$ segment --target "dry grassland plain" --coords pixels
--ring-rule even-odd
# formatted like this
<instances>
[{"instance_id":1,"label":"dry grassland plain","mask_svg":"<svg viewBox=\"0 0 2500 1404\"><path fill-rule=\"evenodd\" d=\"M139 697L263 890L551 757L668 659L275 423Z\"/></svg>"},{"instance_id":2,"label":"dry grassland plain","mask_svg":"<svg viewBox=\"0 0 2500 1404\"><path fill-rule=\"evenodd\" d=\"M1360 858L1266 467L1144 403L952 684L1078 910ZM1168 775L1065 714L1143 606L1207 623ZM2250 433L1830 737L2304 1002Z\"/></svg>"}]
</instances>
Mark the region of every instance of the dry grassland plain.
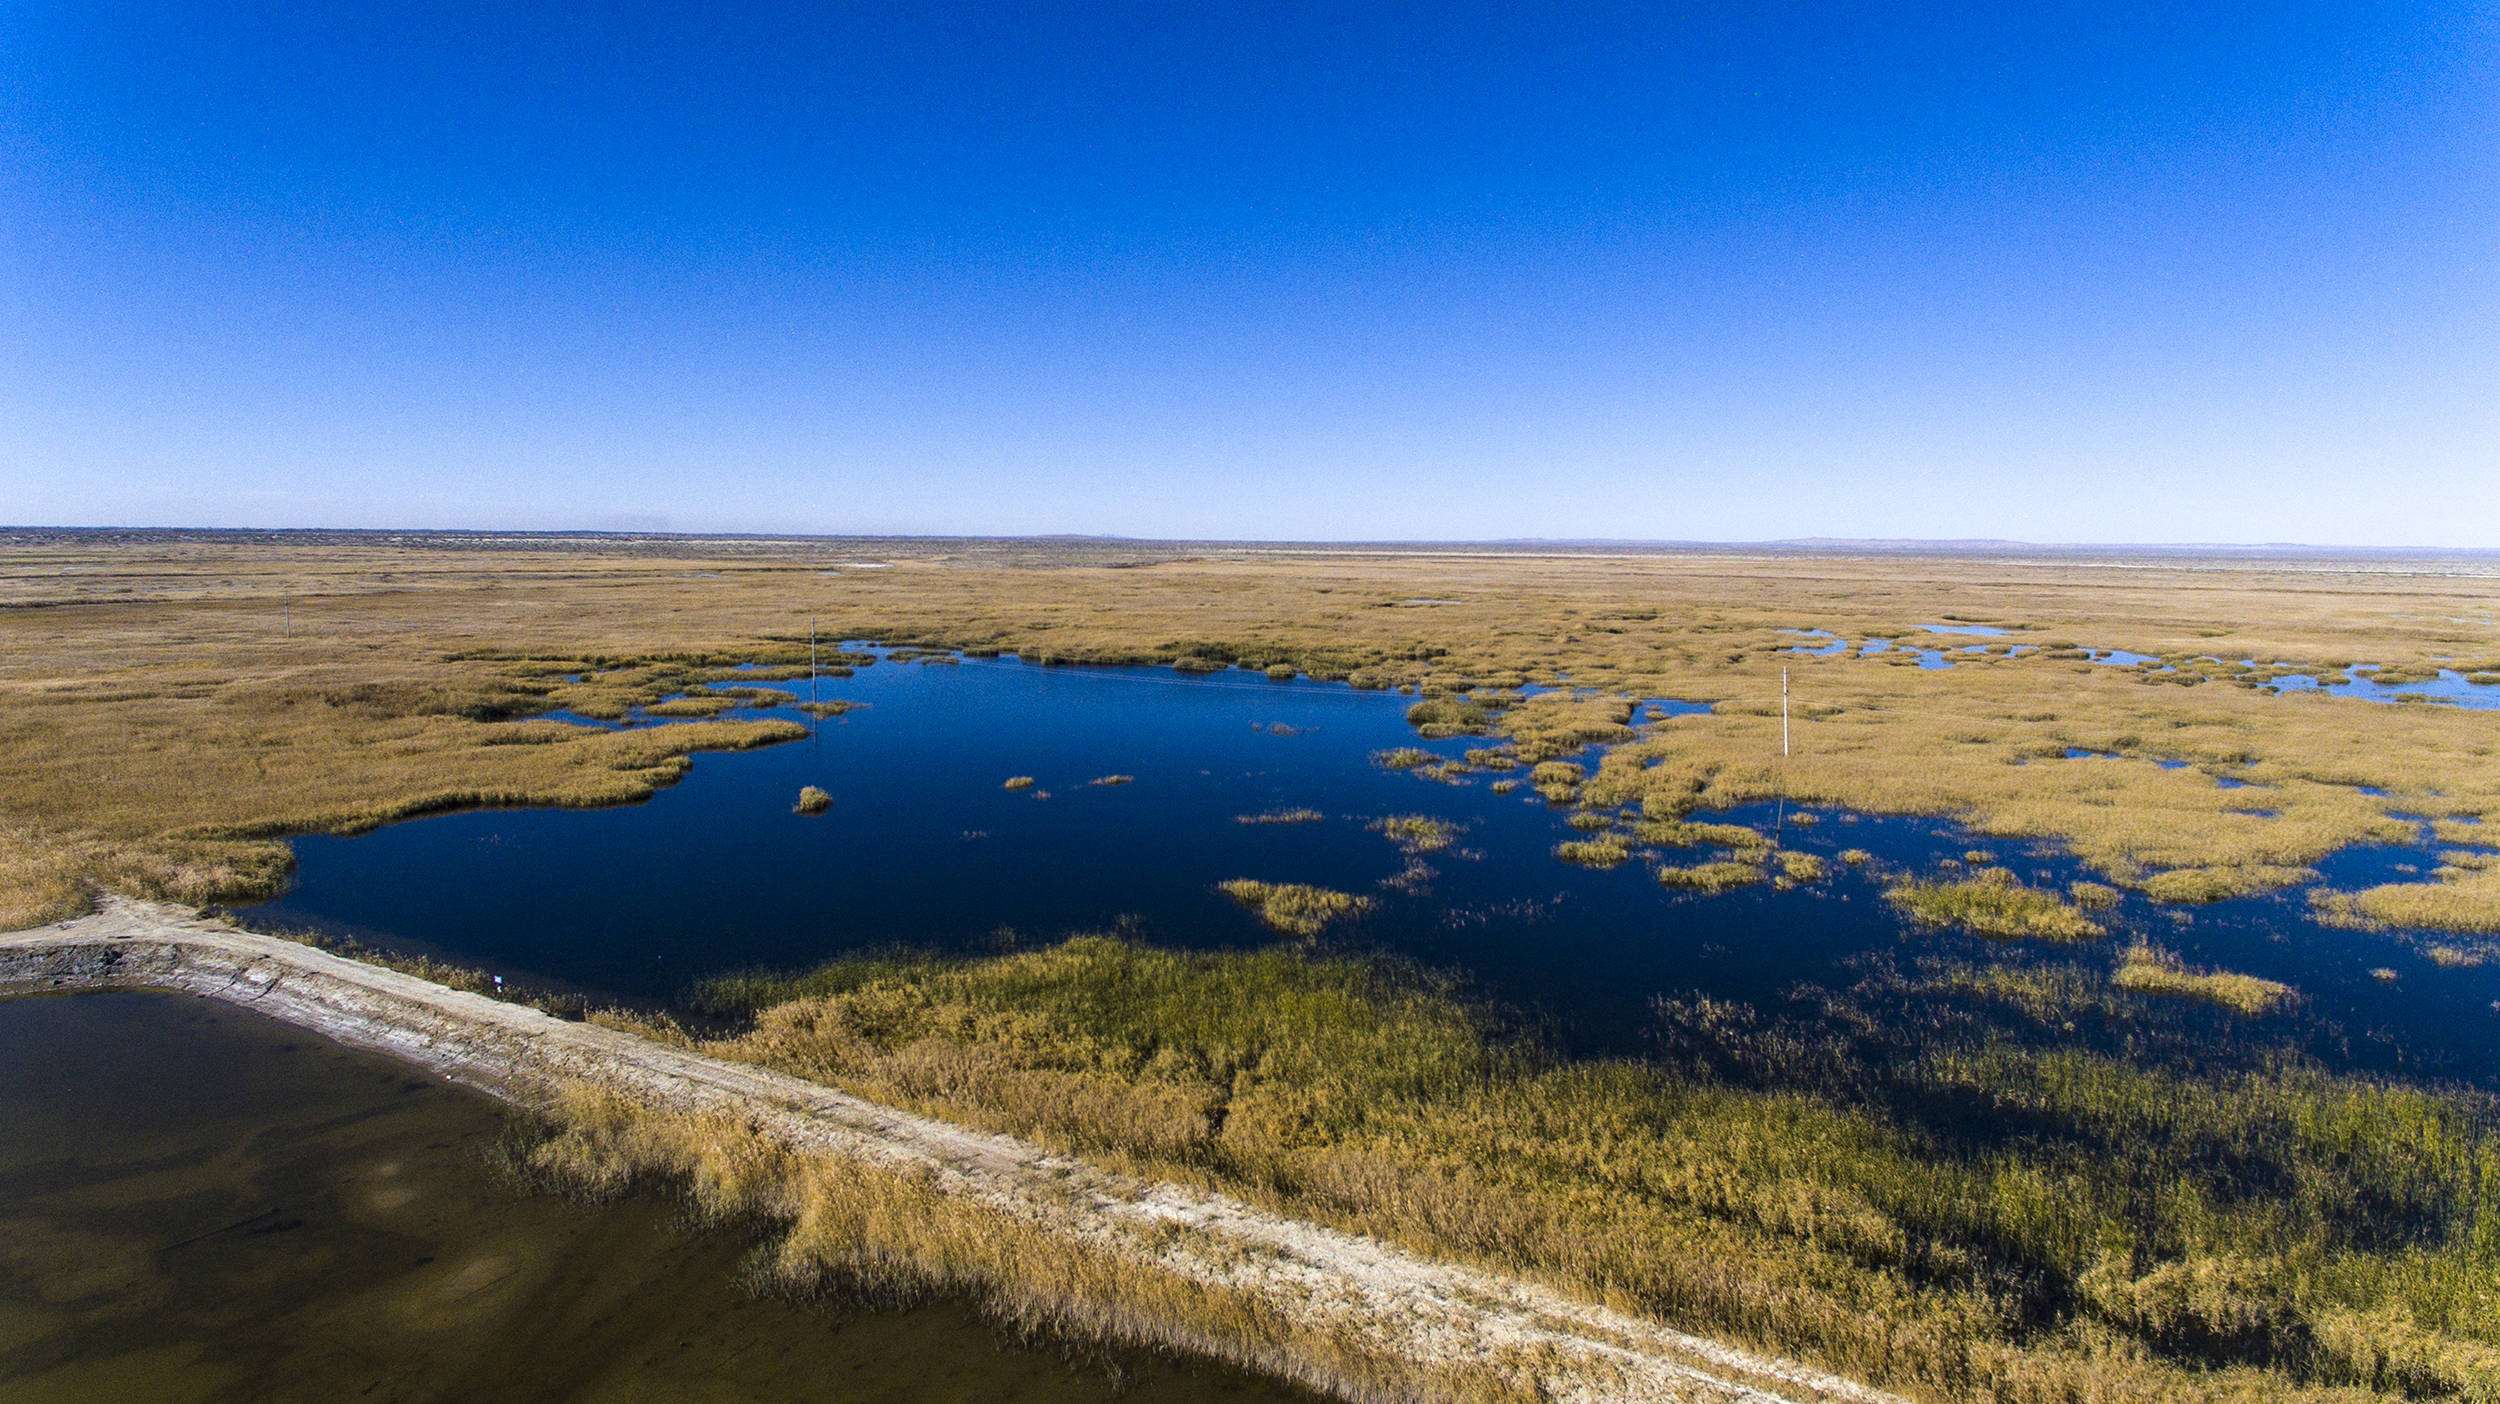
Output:
<instances>
[{"instance_id":1,"label":"dry grassland plain","mask_svg":"<svg viewBox=\"0 0 2500 1404\"><path fill-rule=\"evenodd\" d=\"M969 542L14 534L0 548L0 927L71 914L107 888L194 902L252 898L285 881L285 833L348 830L467 804L614 804L671 782L697 749L772 744L794 727L704 718L602 733L529 717L552 708L615 718L747 663L804 664L810 635L1020 654L1029 660L1282 670L1416 691L1417 727L1486 740L1462 771L1521 770L1554 803L1638 815L1643 842L1736 848L1664 876L1702 891L1772 879L1772 853L1694 816L1717 805L1769 798L1960 818L1982 832L2065 843L2111 883L2179 902L2286 885L2341 844L2416 838L2424 815L2460 844L2500 805L2500 714L2267 692L2273 665L2485 668L2500 652L2500 564L2480 559L1871 552L1330 550ZM2341 1075L2272 1050L2207 1065L2192 1020L2212 1002L2253 1016L2285 996L2143 954L2120 983L2026 956L1873 975L1850 999L1897 1013L1836 1036L1702 999L1661 1011L1657 1060L1575 1064L1507 1035L1430 977L1297 950L1193 958L1087 941L988 961L860 962L714 989L722 1052L1537 1279L1690 1329L1801 1356L1927 1401L2500 1399L2500 1116L2487 1096ZM2492 864L2461 850L2423 880L2320 898L2330 919L2474 934L2500 926ZM2101 888L2061 896L1988 879L1904 894L1945 922L2086 925ZM1944 671L1862 645L1956 622L2007 630ZM2060 1032L2094 1019L2123 1028L2136 1060L2072 1048ZM1711 712L1636 724L1633 698L1712 702ZM2083 647L2168 658L2170 673L2086 662ZM1781 670L1791 675L1793 756L1779 757ZM1844 650L1801 656L1794 628L1829 629Z\"/></svg>"}]
</instances>

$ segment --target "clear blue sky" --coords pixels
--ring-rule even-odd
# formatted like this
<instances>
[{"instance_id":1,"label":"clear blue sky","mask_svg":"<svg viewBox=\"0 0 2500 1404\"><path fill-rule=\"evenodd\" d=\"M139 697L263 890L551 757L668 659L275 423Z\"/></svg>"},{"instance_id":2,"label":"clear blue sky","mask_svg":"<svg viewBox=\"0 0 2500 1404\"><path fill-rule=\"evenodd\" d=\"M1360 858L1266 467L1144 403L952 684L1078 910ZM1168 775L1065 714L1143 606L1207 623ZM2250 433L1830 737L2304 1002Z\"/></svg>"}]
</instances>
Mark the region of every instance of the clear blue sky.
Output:
<instances>
[{"instance_id":1,"label":"clear blue sky","mask_svg":"<svg viewBox=\"0 0 2500 1404\"><path fill-rule=\"evenodd\" d=\"M2500 546L2500 5L2474 4L941 6L73 5L0 6L0 523L652 528L1357 538L1873 536Z\"/></svg>"}]
</instances>

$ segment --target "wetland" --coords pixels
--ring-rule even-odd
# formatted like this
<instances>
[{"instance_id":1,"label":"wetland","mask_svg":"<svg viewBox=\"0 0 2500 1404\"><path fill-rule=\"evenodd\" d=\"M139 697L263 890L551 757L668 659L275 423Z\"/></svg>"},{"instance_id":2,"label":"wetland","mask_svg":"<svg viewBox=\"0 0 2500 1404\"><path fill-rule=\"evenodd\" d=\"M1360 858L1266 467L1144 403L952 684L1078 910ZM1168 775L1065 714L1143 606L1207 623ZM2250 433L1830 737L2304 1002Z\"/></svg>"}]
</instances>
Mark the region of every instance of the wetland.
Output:
<instances>
[{"instance_id":1,"label":"wetland","mask_svg":"<svg viewBox=\"0 0 2500 1404\"><path fill-rule=\"evenodd\" d=\"M130 672L104 691L20 659L7 716L22 773L12 900L41 915L100 888L227 902L248 924L338 942L678 1043L1536 1281L1655 1320L1936 1400L2500 1398L2500 1114L2492 724L2490 575L2457 568L2405 577L2294 562L2161 576L2164 594L2038 562L1439 557L924 559L881 548L875 576L810 562L843 613L811 676L805 618L727 570L660 587L637 557L556 553L568 575L459 648L425 592L342 584L322 657L280 664L189 559L150 567L147 599L58 598L0 621L66 639L116 619L122 661L222 630L223 676ZM117 788L184 757L235 783L203 799L160 788L152 814ZM550 1142L589 1162L651 1154L603 1123ZM648 1162L699 1188L727 1174L694 1148ZM82 800L27 755L46 717L56 770L91 781ZM787 561L718 560L786 590ZM658 624L653 598L682 599L702 623ZM512 585L460 585L472 611ZM1944 613L1981 592L1988 624ZM2454 694L2390 706L2381 687Z\"/></svg>"}]
</instances>

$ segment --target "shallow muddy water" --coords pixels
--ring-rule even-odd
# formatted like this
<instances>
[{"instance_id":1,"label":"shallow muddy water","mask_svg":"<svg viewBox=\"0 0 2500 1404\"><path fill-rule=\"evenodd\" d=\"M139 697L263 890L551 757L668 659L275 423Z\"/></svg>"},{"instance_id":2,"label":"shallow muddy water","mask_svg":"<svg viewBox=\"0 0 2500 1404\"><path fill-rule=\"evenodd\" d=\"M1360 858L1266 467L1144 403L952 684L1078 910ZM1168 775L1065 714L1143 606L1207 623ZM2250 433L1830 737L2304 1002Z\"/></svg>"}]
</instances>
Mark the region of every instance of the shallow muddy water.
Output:
<instances>
[{"instance_id":1,"label":"shallow muddy water","mask_svg":"<svg viewBox=\"0 0 2500 1404\"><path fill-rule=\"evenodd\" d=\"M167 994L106 994L0 1001L0 1400L106 1404L241 1401L858 1401L1075 1404L1112 1396L1152 1404L1287 1404L1310 1396L1224 1370L1015 1344L952 1306L849 1315L747 1295L734 1280L746 1247L731 1232L686 1230L670 1205L643 1197L592 1208L516 1190L484 1158L504 1120L484 1098L223 1004Z\"/></svg>"},{"instance_id":2,"label":"shallow muddy water","mask_svg":"<svg viewBox=\"0 0 2500 1404\"><path fill-rule=\"evenodd\" d=\"M1884 875L1983 848L2028 881L2060 884L2091 875L2052 848L1976 838L1947 823L1762 806L1719 816L1777 832L1786 848L1821 855L1833 877L1790 891L1760 885L1713 897L1666 891L1644 861L1593 872L1554 859L1554 844L1580 836L1528 789L1497 796L1484 773L1451 785L1373 765L1376 752L1415 744L1452 758L1484 740L1417 741L1402 719L1411 698L1235 671L1198 677L1157 669L1046 668L1007 660L878 664L820 686L824 696L868 704L823 726L815 738L761 751L698 757L688 779L639 806L593 812L509 811L430 817L351 839L304 837L296 889L249 914L258 923L318 925L407 944L512 977L558 981L610 996L664 1000L700 977L739 967L800 967L846 951L900 944L986 951L1112 928L1176 947L1252 946L1275 938L1214 888L1229 877L1311 883L1376 896L1377 910L1330 933L1330 946L1390 951L1468 974L1491 996L1530 1011L1576 1051L1639 1052L1654 998L1695 993L1766 1003L1803 981L1847 986L1867 953L1993 958L1992 942L1907 927L1882 897ZM2492 1081L2500 1039L2500 967L2441 969L2395 940L2318 926L2298 890L2180 910L2126 898L2101 959L2140 933L2188 960L2289 982L2305 996L2303 1018L2252 1026L2296 1039L2334 1064ZM2334 886L2393 880L2437 861L2427 844L2333 854L2320 868ZM1368 822L1418 812L1463 826L1455 848L1411 861ZM798 788L812 783L835 797L825 815L793 814ZM1318 812L1313 822L1244 824L1241 818L1297 808ZM1853 869L1837 856L1864 849L1879 861ZM2199 1014L2227 1034L2233 1015ZM2084 756L2053 764L2133 763ZM1693 708L1660 699L1651 714Z\"/></svg>"}]
</instances>

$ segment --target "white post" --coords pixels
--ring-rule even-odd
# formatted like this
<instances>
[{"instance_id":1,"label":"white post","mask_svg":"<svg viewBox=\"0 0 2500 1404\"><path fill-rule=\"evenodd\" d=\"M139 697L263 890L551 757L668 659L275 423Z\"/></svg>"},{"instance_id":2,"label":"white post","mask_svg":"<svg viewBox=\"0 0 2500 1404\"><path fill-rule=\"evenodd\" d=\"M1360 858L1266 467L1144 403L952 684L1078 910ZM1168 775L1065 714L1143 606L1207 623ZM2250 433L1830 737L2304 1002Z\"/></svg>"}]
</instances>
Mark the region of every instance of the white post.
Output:
<instances>
[{"instance_id":1,"label":"white post","mask_svg":"<svg viewBox=\"0 0 2500 1404\"><path fill-rule=\"evenodd\" d=\"M1783 666L1782 679L1782 717L1783 757L1787 758L1790 754L1789 701L1788 669Z\"/></svg>"}]
</instances>

